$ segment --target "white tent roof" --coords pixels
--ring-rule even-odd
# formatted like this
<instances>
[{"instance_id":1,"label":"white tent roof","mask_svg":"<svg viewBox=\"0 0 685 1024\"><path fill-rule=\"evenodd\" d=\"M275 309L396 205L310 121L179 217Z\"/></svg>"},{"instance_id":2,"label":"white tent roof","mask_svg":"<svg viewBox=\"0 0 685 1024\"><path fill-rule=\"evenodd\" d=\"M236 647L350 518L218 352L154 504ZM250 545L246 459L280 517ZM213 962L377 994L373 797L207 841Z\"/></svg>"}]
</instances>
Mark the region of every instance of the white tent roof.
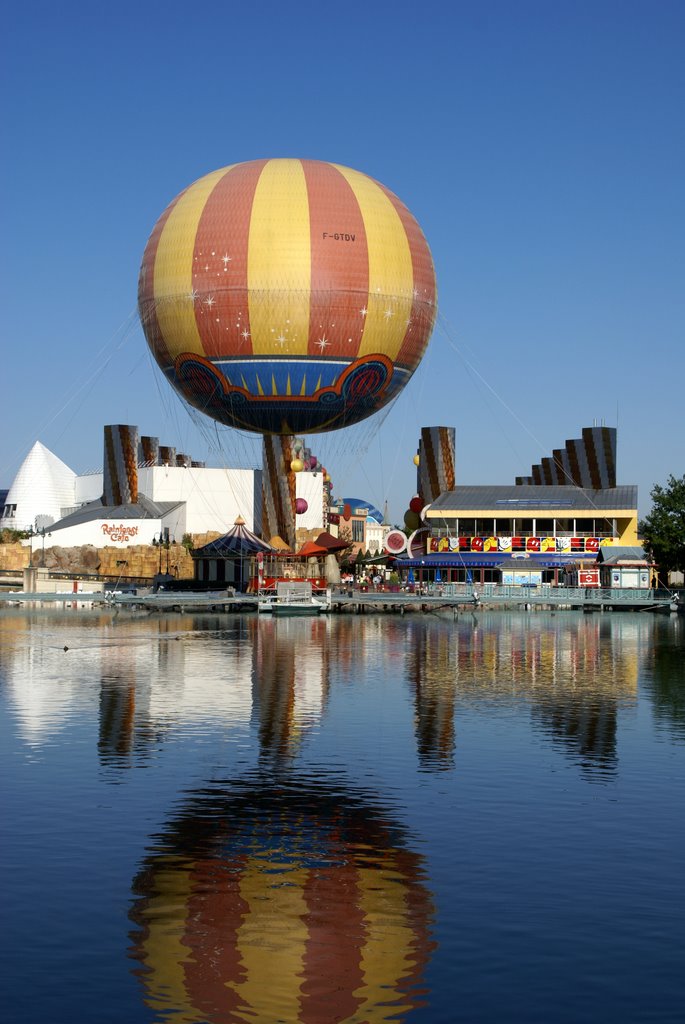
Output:
<instances>
[{"instance_id":1,"label":"white tent roof","mask_svg":"<svg viewBox=\"0 0 685 1024\"><path fill-rule=\"evenodd\" d=\"M61 509L74 506L76 474L64 463L41 443L37 441L23 462L7 494L5 509L0 509L0 527L24 530L36 525L36 519L43 516L43 526L61 518ZM1 513L13 507L13 512L7 516Z\"/></svg>"}]
</instances>

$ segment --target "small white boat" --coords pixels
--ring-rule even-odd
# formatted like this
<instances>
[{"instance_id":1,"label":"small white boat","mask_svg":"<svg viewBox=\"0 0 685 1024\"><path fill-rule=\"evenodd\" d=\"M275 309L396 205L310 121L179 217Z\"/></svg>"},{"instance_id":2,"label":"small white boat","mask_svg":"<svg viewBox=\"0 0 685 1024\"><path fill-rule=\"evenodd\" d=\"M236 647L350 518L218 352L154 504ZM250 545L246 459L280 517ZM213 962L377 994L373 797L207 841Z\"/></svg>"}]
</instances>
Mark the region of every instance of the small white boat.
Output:
<instances>
[{"instance_id":1,"label":"small white boat","mask_svg":"<svg viewBox=\"0 0 685 1024\"><path fill-rule=\"evenodd\" d=\"M292 616L317 615L328 610L328 602L313 595L311 583L299 581L291 583L287 582L277 582L276 594L261 598L258 605L259 613L267 613L277 616Z\"/></svg>"}]
</instances>

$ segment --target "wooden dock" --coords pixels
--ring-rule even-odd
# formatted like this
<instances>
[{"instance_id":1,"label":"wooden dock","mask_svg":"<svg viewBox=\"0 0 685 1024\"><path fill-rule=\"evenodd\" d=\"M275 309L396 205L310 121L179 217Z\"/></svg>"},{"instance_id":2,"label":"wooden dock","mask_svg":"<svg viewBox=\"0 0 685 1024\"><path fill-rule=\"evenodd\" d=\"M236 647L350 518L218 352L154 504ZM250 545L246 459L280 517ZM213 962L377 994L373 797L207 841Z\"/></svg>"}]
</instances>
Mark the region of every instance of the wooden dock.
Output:
<instances>
[{"instance_id":1,"label":"wooden dock","mask_svg":"<svg viewBox=\"0 0 685 1024\"><path fill-rule=\"evenodd\" d=\"M683 611L683 605L673 593L667 590L637 590L536 587L528 588L488 585L481 589L456 585L432 588L424 593L355 590L343 587L332 588L325 592L325 612L356 614L373 613L392 613L399 614L468 609L475 610L486 608L569 609L592 611L634 610L645 611ZM0 593L0 608L10 605L33 606L104 606L116 611L181 612L197 611L234 613L244 611L258 611L261 604L271 598L254 594L241 594L228 590L214 592L168 591L132 593L78 592L49 593L10 591Z\"/></svg>"}]
</instances>

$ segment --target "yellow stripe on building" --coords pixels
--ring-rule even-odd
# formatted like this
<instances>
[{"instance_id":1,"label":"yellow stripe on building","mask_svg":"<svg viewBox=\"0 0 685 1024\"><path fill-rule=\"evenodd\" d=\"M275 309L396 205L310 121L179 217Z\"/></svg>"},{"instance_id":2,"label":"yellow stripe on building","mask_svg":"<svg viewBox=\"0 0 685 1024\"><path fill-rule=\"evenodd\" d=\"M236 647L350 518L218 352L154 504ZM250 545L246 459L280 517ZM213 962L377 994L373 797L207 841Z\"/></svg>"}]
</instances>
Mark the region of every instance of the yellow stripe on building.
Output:
<instances>
[{"instance_id":1,"label":"yellow stripe on building","mask_svg":"<svg viewBox=\"0 0 685 1024\"><path fill-rule=\"evenodd\" d=\"M250 1020L271 1024L276 1020L297 1021L300 1017L300 996L308 931L302 922L307 911L304 890L308 875L304 870L285 871L280 877L272 871L273 864L255 862L246 871L240 880L240 895L247 903L249 908L238 931L237 945L245 976L244 982L229 982L238 994Z\"/></svg>"},{"instance_id":2,"label":"yellow stripe on building","mask_svg":"<svg viewBox=\"0 0 685 1024\"><path fill-rule=\"evenodd\" d=\"M402 222L390 199L374 181L365 175L340 165L335 165L348 182L358 202L366 231L369 266L369 292L364 330L359 349L359 356L380 352L395 360L404 339L413 301L413 269L409 242Z\"/></svg>"},{"instance_id":3,"label":"yellow stripe on building","mask_svg":"<svg viewBox=\"0 0 685 1024\"><path fill-rule=\"evenodd\" d=\"M193 254L198 225L207 201L216 184L231 170L231 165L205 176L189 187L178 201L168 217L161 234L154 264L154 291L157 319L172 359L184 351L205 355L195 319L195 304L192 298L193 284Z\"/></svg>"},{"instance_id":4,"label":"yellow stripe on building","mask_svg":"<svg viewBox=\"0 0 685 1024\"><path fill-rule=\"evenodd\" d=\"M288 355L306 354L308 346L311 279L311 250L309 204L304 171L300 160L270 160L264 167L255 190L249 234L247 271L250 325L254 353L261 355L281 354ZM275 343L278 336L287 338L287 345L282 349Z\"/></svg>"}]
</instances>

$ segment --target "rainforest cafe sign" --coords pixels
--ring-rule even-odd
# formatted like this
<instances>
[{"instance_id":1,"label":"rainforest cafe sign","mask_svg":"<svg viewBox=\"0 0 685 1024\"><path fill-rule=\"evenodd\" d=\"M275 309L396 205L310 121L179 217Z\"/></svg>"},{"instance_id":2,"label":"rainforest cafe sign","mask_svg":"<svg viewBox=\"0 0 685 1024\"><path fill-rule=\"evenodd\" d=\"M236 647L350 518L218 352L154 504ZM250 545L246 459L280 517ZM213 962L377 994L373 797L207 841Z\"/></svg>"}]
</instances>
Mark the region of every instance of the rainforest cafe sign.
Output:
<instances>
[{"instance_id":1,"label":"rainforest cafe sign","mask_svg":"<svg viewBox=\"0 0 685 1024\"><path fill-rule=\"evenodd\" d=\"M133 538L137 536L139 530L139 526L125 526L124 524L112 525L105 523L102 526L102 531L109 539L115 543L129 543Z\"/></svg>"}]
</instances>

